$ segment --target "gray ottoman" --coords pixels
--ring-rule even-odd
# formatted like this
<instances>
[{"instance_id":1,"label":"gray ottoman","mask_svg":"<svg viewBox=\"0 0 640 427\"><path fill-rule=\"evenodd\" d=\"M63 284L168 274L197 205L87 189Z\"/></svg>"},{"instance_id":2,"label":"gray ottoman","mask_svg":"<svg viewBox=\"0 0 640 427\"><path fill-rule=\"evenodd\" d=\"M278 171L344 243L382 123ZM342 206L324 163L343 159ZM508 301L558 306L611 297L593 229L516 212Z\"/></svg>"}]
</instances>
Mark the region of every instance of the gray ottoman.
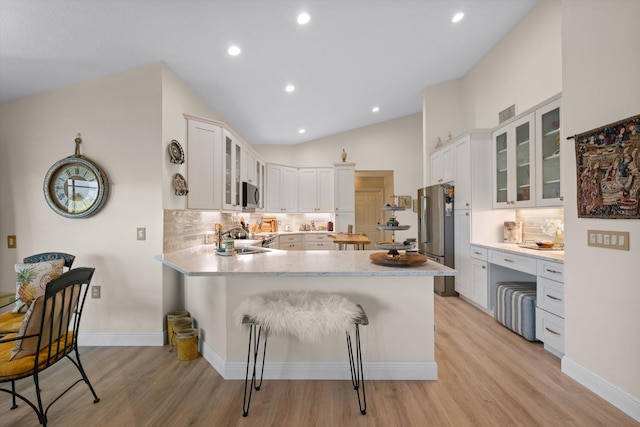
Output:
<instances>
[{"instance_id":1,"label":"gray ottoman","mask_svg":"<svg viewBox=\"0 0 640 427\"><path fill-rule=\"evenodd\" d=\"M536 341L535 325L536 293L536 282L499 282L496 286L496 300L494 316L497 321L514 332L522 336L529 341Z\"/></svg>"}]
</instances>

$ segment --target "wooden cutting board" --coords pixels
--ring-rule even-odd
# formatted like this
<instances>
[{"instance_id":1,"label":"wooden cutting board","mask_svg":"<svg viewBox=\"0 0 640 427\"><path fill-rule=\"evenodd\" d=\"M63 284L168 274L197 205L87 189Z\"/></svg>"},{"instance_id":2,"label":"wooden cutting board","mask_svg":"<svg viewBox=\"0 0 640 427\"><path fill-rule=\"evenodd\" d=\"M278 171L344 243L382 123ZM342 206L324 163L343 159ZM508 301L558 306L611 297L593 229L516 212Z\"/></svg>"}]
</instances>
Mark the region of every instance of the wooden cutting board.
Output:
<instances>
[{"instance_id":1,"label":"wooden cutting board","mask_svg":"<svg viewBox=\"0 0 640 427\"><path fill-rule=\"evenodd\" d=\"M413 255L408 256L404 254L400 254L392 258L388 256L388 252L378 252L370 255L370 260L375 264L388 266L401 267L406 267L415 266L423 264L427 261L427 257L421 254Z\"/></svg>"}]
</instances>

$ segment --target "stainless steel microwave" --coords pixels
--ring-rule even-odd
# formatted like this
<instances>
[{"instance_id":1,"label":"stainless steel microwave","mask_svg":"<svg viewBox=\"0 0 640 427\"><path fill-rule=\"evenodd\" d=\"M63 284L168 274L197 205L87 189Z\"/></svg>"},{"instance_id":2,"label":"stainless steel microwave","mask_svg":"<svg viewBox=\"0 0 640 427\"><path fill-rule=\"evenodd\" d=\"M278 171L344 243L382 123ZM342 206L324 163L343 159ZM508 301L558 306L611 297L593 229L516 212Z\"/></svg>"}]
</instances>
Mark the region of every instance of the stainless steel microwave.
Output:
<instances>
[{"instance_id":1,"label":"stainless steel microwave","mask_svg":"<svg viewBox=\"0 0 640 427\"><path fill-rule=\"evenodd\" d=\"M260 193L258 188L252 184L247 182L242 182L242 208L259 208L260 198Z\"/></svg>"}]
</instances>

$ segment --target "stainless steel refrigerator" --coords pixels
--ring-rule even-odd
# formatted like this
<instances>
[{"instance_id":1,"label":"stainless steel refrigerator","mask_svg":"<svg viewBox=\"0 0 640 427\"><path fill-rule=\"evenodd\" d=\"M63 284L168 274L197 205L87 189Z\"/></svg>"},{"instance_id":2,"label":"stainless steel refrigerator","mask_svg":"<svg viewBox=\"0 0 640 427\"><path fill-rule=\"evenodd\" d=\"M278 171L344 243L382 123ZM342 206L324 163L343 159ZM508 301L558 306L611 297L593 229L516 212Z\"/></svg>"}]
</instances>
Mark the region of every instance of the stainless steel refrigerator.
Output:
<instances>
[{"instance_id":1,"label":"stainless steel refrigerator","mask_svg":"<svg viewBox=\"0 0 640 427\"><path fill-rule=\"evenodd\" d=\"M454 256L454 187L446 185L436 185L419 189L417 197L418 203L418 246L419 252L425 255L429 259L455 269ZM455 278L451 276L434 276L434 291L443 296L454 296L458 295L455 289Z\"/></svg>"}]
</instances>

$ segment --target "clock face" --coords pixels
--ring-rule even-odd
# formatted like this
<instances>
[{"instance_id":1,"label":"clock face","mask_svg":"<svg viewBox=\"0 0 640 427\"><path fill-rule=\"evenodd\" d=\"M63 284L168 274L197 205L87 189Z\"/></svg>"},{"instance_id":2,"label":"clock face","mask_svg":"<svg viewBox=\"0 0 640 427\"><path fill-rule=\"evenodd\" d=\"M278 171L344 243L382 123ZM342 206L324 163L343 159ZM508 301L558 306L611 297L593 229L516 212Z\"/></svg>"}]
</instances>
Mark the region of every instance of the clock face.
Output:
<instances>
[{"instance_id":1,"label":"clock face","mask_svg":"<svg viewBox=\"0 0 640 427\"><path fill-rule=\"evenodd\" d=\"M97 212L105 202L108 191L108 183L106 176L96 164L85 158L81 157L70 156L55 163L49 170L45 178L43 189L47 203L57 213L65 217L74 218L87 217Z\"/></svg>"}]
</instances>

